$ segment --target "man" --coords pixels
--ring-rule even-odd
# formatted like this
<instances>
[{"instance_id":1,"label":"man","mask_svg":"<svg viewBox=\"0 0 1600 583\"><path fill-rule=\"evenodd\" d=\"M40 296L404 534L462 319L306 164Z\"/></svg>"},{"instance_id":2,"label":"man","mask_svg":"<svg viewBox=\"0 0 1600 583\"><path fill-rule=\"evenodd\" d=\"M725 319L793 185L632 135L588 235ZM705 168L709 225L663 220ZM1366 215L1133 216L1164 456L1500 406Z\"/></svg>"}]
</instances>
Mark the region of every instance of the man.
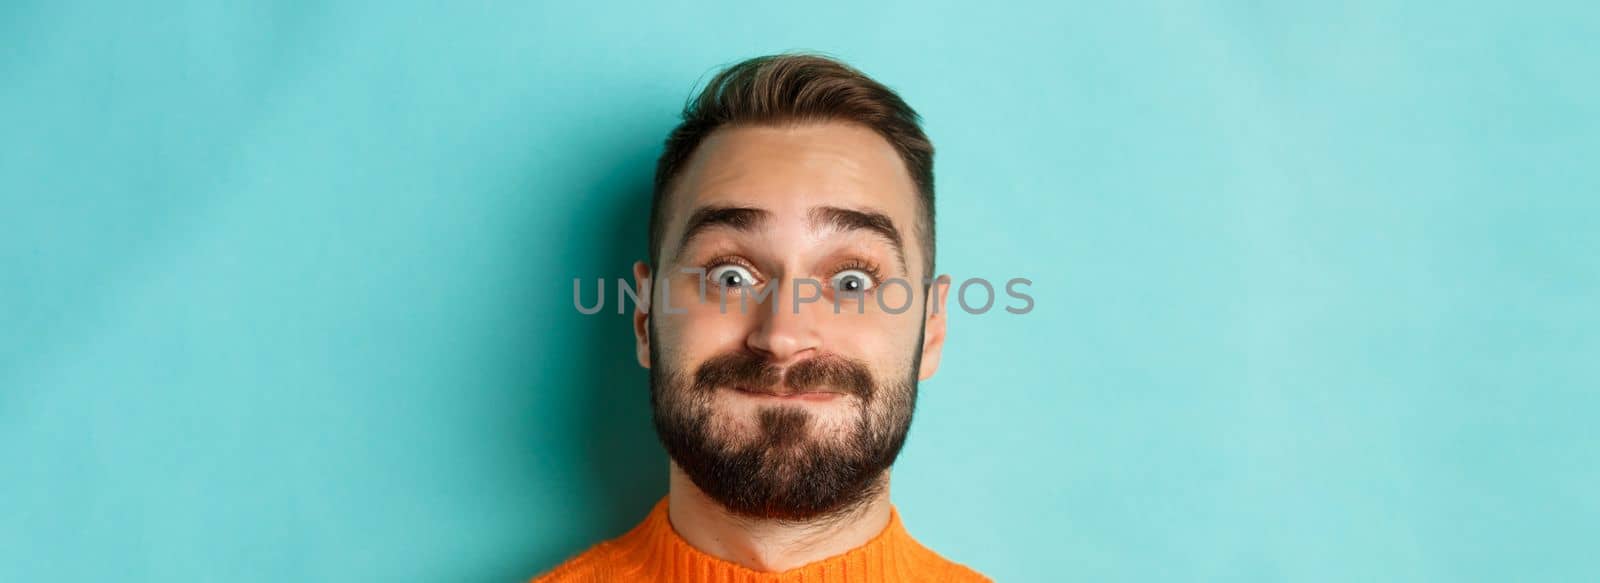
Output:
<instances>
[{"instance_id":1,"label":"man","mask_svg":"<svg viewBox=\"0 0 1600 583\"><path fill-rule=\"evenodd\" d=\"M669 493L635 529L563 563L537 581L988 581L976 572L939 556L910 538L889 498L889 471L910 426L918 382L935 374L945 340L948 278L934 279L933 147L920 128L917 114L892 91L841 62L806 54L753 58L723 71L689 104L658 162L650 227L649 263L635 263L634 276L642 297L634 316L638 361L650 371L653 416L658 435L670 457Z\"/></svg>"}]
</instances>

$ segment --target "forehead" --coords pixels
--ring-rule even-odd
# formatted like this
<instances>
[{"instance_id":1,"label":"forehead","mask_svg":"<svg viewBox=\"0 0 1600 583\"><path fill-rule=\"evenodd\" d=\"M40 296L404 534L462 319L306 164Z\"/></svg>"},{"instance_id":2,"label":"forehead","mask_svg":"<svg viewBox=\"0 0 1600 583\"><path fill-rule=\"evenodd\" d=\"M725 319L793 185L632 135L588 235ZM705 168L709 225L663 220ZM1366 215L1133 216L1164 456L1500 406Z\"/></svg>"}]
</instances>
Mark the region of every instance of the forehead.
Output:
<instances>
[{"instance_id":1,"label":"forehead","mask_svg":"<svg viewBox=\"0 0 1600 583\"><path fill-rule=\"evenodd\" d=\"M804 220L809 209L818 206L876 209L888 215L901 231L912 237L917 205L915 185L897 152L885 139L866 127L839 121L780 126L743 126L716 130L702 143L686 166L674 193L667 236L680 231L689 213L698 208L713 205L749 206L770 210L776 222ZM910 254L918 246L908 243Z\"/></svg>"}]
</instances>

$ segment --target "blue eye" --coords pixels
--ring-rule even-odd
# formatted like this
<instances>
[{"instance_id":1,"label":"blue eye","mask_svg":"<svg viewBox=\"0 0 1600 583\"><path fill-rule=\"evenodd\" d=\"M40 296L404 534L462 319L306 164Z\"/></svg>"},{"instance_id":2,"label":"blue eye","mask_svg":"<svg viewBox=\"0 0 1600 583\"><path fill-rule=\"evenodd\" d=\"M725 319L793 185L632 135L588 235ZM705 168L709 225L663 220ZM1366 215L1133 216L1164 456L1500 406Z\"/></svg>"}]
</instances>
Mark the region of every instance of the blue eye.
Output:
<instances>
[{"instance_id":1,"label":"blue eye","mask_svg":"<svg viewBox=\"0 0 1600 583\"><path fill-rule=\"evenodd\" d=\"M755 277L747 268L734 264L722 264L707 270L707 278L713 284L728 289L733 289L750 286L756 283Z\"/></svg>"},{"instance_id":2,"label":"blue eye","mask_svg":"<svg viewBox=\"0 0 1600 583\"><path fill-rule=\"evenodd\" d=\"M862 270L852 269L839 272L830 280L830 284L835 290L854 293L867 291L873 288L876 283L871 276Z\"/></svg>"}]
</instances>

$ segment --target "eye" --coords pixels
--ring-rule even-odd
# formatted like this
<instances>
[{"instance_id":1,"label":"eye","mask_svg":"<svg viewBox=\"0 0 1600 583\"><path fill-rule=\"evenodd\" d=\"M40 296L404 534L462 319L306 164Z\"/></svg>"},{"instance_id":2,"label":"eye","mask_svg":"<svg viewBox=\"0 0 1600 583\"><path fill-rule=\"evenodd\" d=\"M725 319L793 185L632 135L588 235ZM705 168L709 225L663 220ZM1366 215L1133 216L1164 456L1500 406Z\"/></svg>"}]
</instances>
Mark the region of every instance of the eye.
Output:
<instances>
[{"instance_id":1,"label":"eye","mask_svg":"<svg viewBox=\"0 0 1600 583\"><path fill-rule=\"evenodd\" d=\"M871 289L876 285L873 279L867 272L857 269L850 269L839 272L830 280L830 284L835 290L847 292L863 292Z\"/></svg>"},{"instance_id":2,"label":"eye","mask_svg":"<svg viewBox=\"0 0 1600 583\"><path fill-rule=\"evenodd\" d=\"M754 285L756 280L753 274L745 267L734 264L722 264L707 270L707 278L712 283L727 289L734 289Z\"/></svg>"}]
</instances>

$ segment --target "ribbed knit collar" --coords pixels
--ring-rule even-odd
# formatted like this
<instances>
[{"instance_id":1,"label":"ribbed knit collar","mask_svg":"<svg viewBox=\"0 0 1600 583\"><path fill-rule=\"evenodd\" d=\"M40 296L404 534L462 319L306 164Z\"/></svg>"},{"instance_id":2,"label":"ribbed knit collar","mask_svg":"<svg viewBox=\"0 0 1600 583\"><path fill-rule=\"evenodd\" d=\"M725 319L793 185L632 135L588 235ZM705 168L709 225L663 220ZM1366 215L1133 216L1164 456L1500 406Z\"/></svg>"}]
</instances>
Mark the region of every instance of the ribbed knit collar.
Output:
<instances>
[{"instance_id":1,"label":"ribbed knit collar","mask_svg":"<svg viewBox=\"0 0 1600 583\"><path fill-rule=\"evenodd\" d=\"M644 566L648 580L683 582L768 583L843 583L867 581L904 581L916 565L918 552L927 553L906 532L895 509L891 506L889 522L880 533L863 545L843 554L810 563L787 571L772 573L755 571L710 555L693 547L674 531L668 518L667 499L663 498L655 506L645 520L614 542L620 550L635 556L628 563Z\"/></svg>"}]
</instances>

